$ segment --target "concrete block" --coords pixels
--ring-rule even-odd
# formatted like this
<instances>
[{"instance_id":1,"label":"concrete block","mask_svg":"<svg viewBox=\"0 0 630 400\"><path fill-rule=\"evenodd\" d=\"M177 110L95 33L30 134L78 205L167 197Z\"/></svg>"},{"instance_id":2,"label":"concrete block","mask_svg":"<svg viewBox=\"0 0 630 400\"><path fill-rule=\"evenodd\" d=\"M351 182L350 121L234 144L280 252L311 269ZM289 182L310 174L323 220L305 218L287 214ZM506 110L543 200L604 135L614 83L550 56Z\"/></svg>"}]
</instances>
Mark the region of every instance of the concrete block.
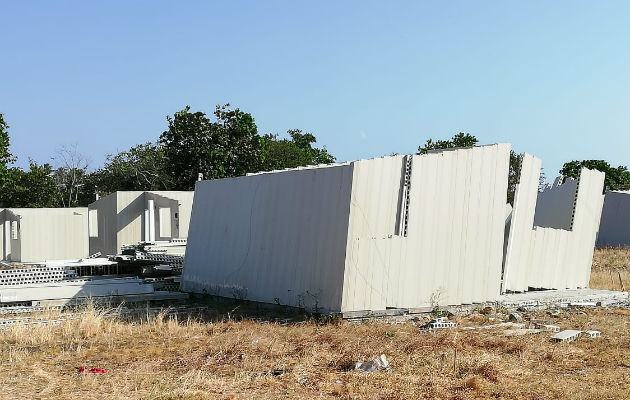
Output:
<instances>
[{"instance_id":1,"label":"concrete block","mask_svg":"<svg viewBox=\"0 0 630 400\"><path fill-rule=\"evenodd\" d=\"M580 335L582 331L578 330L564 330L560 332L559 332L552 336L551 335L551 340L555 341L556 342L571 342L577 339Z\"/></svg>"},{"instance_id":2,"label":"concrete block","mask_svg":"<svg viewBox=\"0 0 630 400\"><path fill-rule=\"evenodd\" d=\"M560 327L555 325L543 324L536 324L536 327L546 332L556 332L554 333L560 332Z\"/></svg>"}]
</instances>

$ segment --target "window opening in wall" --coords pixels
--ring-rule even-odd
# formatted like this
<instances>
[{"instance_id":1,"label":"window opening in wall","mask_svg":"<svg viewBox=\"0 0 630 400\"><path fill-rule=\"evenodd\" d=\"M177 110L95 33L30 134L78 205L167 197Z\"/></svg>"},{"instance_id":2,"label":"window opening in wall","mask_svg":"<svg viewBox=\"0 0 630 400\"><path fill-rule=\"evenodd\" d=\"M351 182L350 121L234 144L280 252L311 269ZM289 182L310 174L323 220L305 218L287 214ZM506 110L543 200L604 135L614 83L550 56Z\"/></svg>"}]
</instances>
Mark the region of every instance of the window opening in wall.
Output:
<instances>
[{"instance_id":1,"label":"window opening in wall","mask_svg":"<svg viewBox=\"0 0 630 400\"><path fill-rule=\"evenodd\" d=\"M94 210L89 210L88 215L88 219L89 237L98 237L98 210L96 209L92 209Z\"/></svg>"},{"instance_id":2,"label":"window opening in wall","mask_svg":"<svg viewBox=\"0 0 630 400\"><path fill-rule=\"evenodd\" d=\"M159 208L159 229L160 237L165 238L171 238L171 208Z\"/></svg>"},{"instance_id":3,"label":"window opening in wall","mask_svg":"<svg viewBox=\"0 0 630 400\"><path fill-rule=\"evenodd\" d=\"M17 240L18 238L18 221L12 221L11 224L11 236L13 240Z\"/></svg>"}]
</instances>

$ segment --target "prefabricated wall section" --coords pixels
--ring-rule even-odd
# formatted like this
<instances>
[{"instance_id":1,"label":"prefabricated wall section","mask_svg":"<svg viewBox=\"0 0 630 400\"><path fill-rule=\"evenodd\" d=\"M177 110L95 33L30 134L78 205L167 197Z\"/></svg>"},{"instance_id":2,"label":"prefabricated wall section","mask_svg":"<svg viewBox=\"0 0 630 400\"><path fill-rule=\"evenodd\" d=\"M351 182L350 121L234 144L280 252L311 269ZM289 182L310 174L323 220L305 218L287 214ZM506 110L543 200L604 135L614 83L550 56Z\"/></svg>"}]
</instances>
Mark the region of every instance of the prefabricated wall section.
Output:
<instances>
[{"instance_id":1,"label":"prefabricated wall section","mask_svg":"<svg viewBox=\"0 0 630 400\"><path fill-rule=\"evenodd\" d=\"M117 191L104 197L102 197L88 206L89 210L89 215L93 228L89 234L89 253L92 254L99 252L105 255L113 255L118 253L117 234L118 236L117 199Z\"/></svg>"},{"instance_id":2,"label":"prefabricated wall section","mask_svg":"<svg viewBox=\"0 0 630 400\"><path fill-rule=\"evenodd\" d=\"M540 160L525 153L523 160L519 182L516 191L504 262L503 291L521 292L533 288L556 289L574 289L588 286L595 241L600 219L603 201L602 191L604 178L604 173L583 168L579 180L568 180L562 185L559 180L538 194L538 181L540 174Z\"/></svg>"},{"instance_id":3,"label":"prefabricated wall section","mask_svg":"<svg viewBox=\"0 0 630 400\"><path fill-rule=\"evenodd\" d=\"M353 167L347 163L327 167L299 169L234 178L197 182L182 280L182 290L325 311L339 311L341 307L344 268Z\"/></svg>"},{"instance_id":4,"label":"prefabricated wall section","mask_svg":"<svg viewBox=\"0 0 630 400\"><path fill-rule=\"evenodd\" d=\"M3 210L5 243L8 251L3 255L7 261L31 262L38 262L50 259L59 259L82 258L88 256L88 208L76 207L78 208L15 208Z\"/></svg>"},{"instance_id":5,"label":"prefabricated wall section","mask_svg":"<svg viewBox=\"0 0 630 400\"><path fill-rule=\"evenodd\" d=\"M394 156L326 166L310 167L197 183L182 282L182 290L327 311L383 310L387 308L409 308L435 304L457 304L494 300L500 295L500 287L509 162L509 144L499 144L472 148L447 150L423 155Z\"/></svg>"},{"instance_id":6,"label":"prefabricated wall section","mask_svg":"<svg viewBox=\"0 0 630 400\"><path fill-rule=\"evenodd\" d=\"M357 310L381 310L389 307L404 308L436 304L456 304L493 300L499 296L500 289L509 160L509 144L498 144L464 149L446 150L423 155L389 157L354 162L351 204L342 311ZM411 169L408 187L404 188L406 166L410 161ZM397 229L397 223L406 220L406 229Z\"/></svg>"},{"instance_id":7,"label":"prefabricated wall section","mask_svg":"<svg viewBox=\"0 0 630 400\"><path fill-rule=\"evenodd\" d=\"M597 241L597 247L630 247L630 191L606 191Z\"/></svg>"},{"instance_id":8,"label":"prefabricated wall section","mask_svg":"<svg viewBox=\"0 0 630 400\"><path fill-rule=\"evenodd\" d=\"M90 232L90 253L118 254L122 245L135 244L141 241L166 240L173 238L187 238L194 193L190 191L119 191L110 194L89 205L90 215L98 221L94 226L98 232ZM145 211L148 211L149 201L153 202L153 210L145 215ZM164 218L170 218L170 222L160 219L161 215Z\"/></svg>"},{"instance_id":9,"label":"prefabricated wall section","mask_svg":"<svg viewBox=\"0 0 630 400\"><path fill-rule=\"evenodd\" d=\"M554 185L546 186L543 191L538 193L536 203L534 218L534 226L546 228L554 228L558 229L571 230L572 228L578 184L578 180L571 178L567 178L563 184L561 177L555 178Z\"/></svg>"}]
</instances>

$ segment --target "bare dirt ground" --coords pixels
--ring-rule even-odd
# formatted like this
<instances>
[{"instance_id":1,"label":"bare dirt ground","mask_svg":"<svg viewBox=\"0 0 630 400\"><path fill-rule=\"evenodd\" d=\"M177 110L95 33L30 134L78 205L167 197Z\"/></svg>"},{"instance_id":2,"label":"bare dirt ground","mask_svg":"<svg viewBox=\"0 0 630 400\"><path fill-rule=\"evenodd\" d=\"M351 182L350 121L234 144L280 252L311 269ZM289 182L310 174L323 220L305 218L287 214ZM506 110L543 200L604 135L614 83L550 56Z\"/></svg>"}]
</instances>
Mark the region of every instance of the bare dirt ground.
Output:
<instances>
[{"instance_id":1,"label":"bare dirt ground","mask_svg":"<svg viewBox=\"0 0 630 400\"><path fill-rule=\"evenodd\" d=\"M630 390L630 318L627 308L599 309L574 308L541 311L524 315L525 319L538 319L565 329L598 329L603 333L600 339L581 338L571 343L552 343L547 333L505 337L503 329L463 330L465 326L494 324L509 319L506 310L486 309L454 320L459 328L428 333L419 333L420 320L394 324L381 321L356 323L299 316L288 322L276 322L285 316L264 315L264 322L235 312L228 314L218 309L202 317L183 320L145 314L124 318L107 318L96 310L88 310L81 318L52 326L28 327L14 326L0 331L0 399L130 399L299 398L374 398L381 399L420 398L468 399L485 398L534 399L626 399ZM611 289L609 270L628 272L629 252L615 254L605 251L596 253L593 271L605 277L590 280L602 288ZM353 370L355 361L367 361L381 354L386 355L393 369L367 373ZM108 373L101 375L76 372L80 366L105 368Z\"/></svg>"}]
</instances>

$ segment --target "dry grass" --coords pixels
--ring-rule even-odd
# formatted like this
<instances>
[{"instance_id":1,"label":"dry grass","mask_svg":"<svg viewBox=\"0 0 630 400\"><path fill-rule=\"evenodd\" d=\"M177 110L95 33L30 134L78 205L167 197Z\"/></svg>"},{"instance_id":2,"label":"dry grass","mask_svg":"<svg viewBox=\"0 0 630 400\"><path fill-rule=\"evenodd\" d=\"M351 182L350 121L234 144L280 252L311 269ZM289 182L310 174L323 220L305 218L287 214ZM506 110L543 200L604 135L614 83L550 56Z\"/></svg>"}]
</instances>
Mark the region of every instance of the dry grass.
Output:
<instances>
[{"instance_id":1,"label":"dry grass","mask_svg":"<svg viewBox=\"0 0 630 400\"><path fill-rule=\"evenodd\" d=\"M630 249L626 248L605 248L603 249L595 249L591 273L590 284L591 288L614 290L630 290Z\"/></svg>"},{"instance_id":2,"label":"dry grass","mask_svg":"<svg viewBox=\"0 0 630 400\"><path fill-rule=\"evenodd\" d=\"M11 399L170 399L259 398L445 398L458 399L491 398L535 399L544 398L625 398L630 389L630 326L626 309L573 312L553 317L543 313L537 316L566 328L598 328L604 336L597 340L582 338L571 344L552 344L546 334L504 338L501 332L454 330L421 334L412 323L392 324L377 322L353 324L349 322L306 320L286 325L257 322L249 318L208 322L197 320L179 321L158 316L125 321L105 318L95 310L90 310L81 319L54 326L6 329L0 336L0 397ZM352 370L355 361L366 361L382 353L386 354L393 368L389 371L362 373ZM476 315L458 320L461 326L487 323L490 318L506 318L502 315ZM108 369L105 375L77 374L76 368L83 365Z\"/></svg>"},{"instance_id":3,"label":"dry grass","mask_svg":"<svg viewBox=\"0 0 630 400\"><path fill-rule=\"evenodd\" d=\"M630 323L627 309L574 311L555 316L544 313L532 316L565 328L602 330L602 339L582 339L570 344L551 344L547 334L505 338L500 331L483 330L467 331L461 329L421 334L413 323L390 324L375 322L355 324L346 322L306 319L286 325L259 322L243 315L226 314L210 307L204 315L180 320L158 315L139 315L127 318L108 318L91 307L79 318L59 325L26 328L16 326L0 331L0 399L152 399L327 398L373 398L384 399L417 398L467 399L486 398L537 399L625 399L630 391ZM592 287L619 289L609 277L618 271L622 273L624 286L628 290L628 250L606 249L595 252L591 282ZM381 353L386 354L393 368L389 371L362 373L352 370L355 361L367 361ZM505 319L505 314L484 313L458 319L460 326L484 324ZM80 366L106 368L106 375L78 374L75 369Z\"/></svg>"}]
</instances>

